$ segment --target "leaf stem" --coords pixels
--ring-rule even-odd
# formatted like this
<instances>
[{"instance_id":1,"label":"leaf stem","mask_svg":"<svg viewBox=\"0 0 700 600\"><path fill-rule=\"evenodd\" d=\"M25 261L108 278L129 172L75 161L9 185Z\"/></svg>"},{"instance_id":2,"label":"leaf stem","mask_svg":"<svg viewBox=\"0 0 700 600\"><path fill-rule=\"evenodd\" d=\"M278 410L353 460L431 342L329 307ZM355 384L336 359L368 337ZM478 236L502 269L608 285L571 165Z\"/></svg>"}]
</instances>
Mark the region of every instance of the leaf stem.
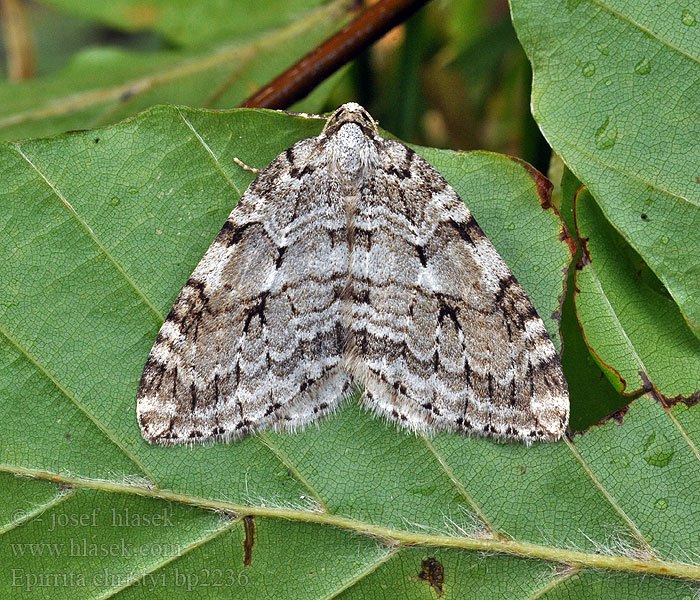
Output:
<instances>
[{"instance_id":1,"label":"leaf stem","mask_svg":"<svg viewBox=\"0 0 700 600\"><path fill-rule=\"evenodd\" d=\"M239 517L252 516L267 518L278 518L336 527L377 538L388 545L427 546L460 549L491 553L502 553L521 557L545 560L579 568L591 568L642 575L654 575L696 581L700 581L700 565L670 561L603 554L597 554L536 544L517 540L491 537L461 537L400 530L364 522L347 517L320 512L267 506L246 506L227 501L208 499L171 491L137 486L118 481L90 479L54 473L7 464L0 464L0 471L85 488L117 493L126 493L202 507L213 510L236 512Z\"/></svg>"}]
</instances>

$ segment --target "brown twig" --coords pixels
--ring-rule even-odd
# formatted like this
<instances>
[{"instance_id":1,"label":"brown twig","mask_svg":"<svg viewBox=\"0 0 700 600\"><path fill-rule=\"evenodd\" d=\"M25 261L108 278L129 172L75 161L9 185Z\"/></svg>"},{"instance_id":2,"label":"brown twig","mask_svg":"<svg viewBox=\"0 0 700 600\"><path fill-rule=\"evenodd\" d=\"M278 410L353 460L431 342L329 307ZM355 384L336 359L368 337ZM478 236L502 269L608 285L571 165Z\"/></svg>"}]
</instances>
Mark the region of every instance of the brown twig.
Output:
<instances>
[{"instance_id":1,"label":"brown twig","mask_svg":"<svg viewBox=\"0 0 700 600\"><path fill-rule=\"evenodd\" d=\"M291 67L242 103L241 107L283 109L305 96L320 83L342 66L359 55L364 50L390 30L407 19L429 0L380 0L349 24L304 57Z\"/></svg>"},{"instance_id":2,"label":"brown twig","mask_svg":"<svg viewBox=\"0 0 700 600\"><path fill-rule=\"evenodd\" d=\"M34 78L35 74L35 56L33 40L25 19L24 8L20 0L0 0L0 14L5 41L7 57L7 78L11 81L17 81Z\"/></svg>"}]
</instances>

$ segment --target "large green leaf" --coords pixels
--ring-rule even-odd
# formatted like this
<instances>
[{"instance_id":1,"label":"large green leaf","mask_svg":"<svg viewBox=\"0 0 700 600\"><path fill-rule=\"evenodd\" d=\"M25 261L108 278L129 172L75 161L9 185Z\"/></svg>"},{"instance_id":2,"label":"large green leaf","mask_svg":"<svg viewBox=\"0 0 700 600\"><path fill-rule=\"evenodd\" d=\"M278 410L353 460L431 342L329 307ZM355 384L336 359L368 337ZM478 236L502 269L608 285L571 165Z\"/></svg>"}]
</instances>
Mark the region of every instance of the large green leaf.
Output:
<instances>
[{"instance_id":1,"label":"large green leaf","mask_svg":"<svg viewBox=\"0 0 700 600\"><path fill-rule=\"evenodd\" d=\"M700 389L700 342L687 327L677 306L653 277L645 276L645 266L627 247L626 243L605 219L591 195L583 189L576 198L576 222L578 237L586 241L582 268L576 272L576 309L588 344L617 387L629 393L652 386L666 397L682 396L687 398L698 394Z\"/></svg>"},{"instance_id":2,"label":"large green leaf","mask_svg":"<svg viewBox=\"0 0 700 600\"><path fill-rule=\"evenodd\" d=\"M649 265L669 291L696 335L700 335L700 238L693 233L700 227L700 186L698 182L700 149L700 31L698 4L636 0L511 0L511 10L518 34L534 68L532 101L533 113L549 142L595 197L605 216Z\"/></svg>"},{"instance_id":3,"label":"large green leaf","mask_svg":"<svg viewBox=\"0 0 700 600\"><path fill-rule=\"evenodd\" d=\"M600 596L674 598L691 596L700 573L693 560L698 529L694 506L700 487L698 411L681 405L671 411L647 396L630 407L622 427L613 421L571 441L530 446L443 434L430 439L410 435L366 414L353 402L321 424L294 435L266 433L231 444L189 448L152 447L142 440L135 417L135 396L139 375L164 314L253 175L234 164L233 157L260 168L297 139L318 133L324 121L259 110L212 112L162 106L115 127L2 146L0 155L0 373L0 467L4 501L0 511L0 592L31 597L180 597L193 590L203 596L318 598L342 597L425 598L442 591L449 597L589 596L594 589ZM526 165L500 155L419 149L455 186L522 283L553 332L570 253L557 216L548 207L547 181Z\"/></svg>"},{"instance_id":4,"label":"large green leaf","mask_svg":"<svg viewBox=\"0 0 700 600\"><path fill-rule=\"evenodd\" d=\"M0 140L49 135L68 130L99 126L115 122L154 105L162 103L195 105L213 108L228 108L239 104L256 89L287 68L340 27L345 20L352 3L347 0L336 0L326 5L305 12L292 24L241 37L235 37L204 49L175 51L139 52L110 48L95 48L82 51L62 70L50 76L33 81L0 84ZM254 15L266 11L249 11L240 20L246 23ZM318 102L306 103L303 110L316 110ZM329 84L316 93L323 95ZM97 7L111 3L92 3ZM308 0L311 7L319 2Z\"/></svg>"},{"instance_id":5,"label":"large green leaf","mask_svg":"<svg viewBox=\"0 0 700 600\"><path fill-rule=\"evenodd\" d=\"M112 0L108 2L88 2L77 0L40 0L45 4L76 15L96 20L127 31L149 30L164 36L174 43L189 46L206 46L223 39L234 39L238 37L248 37L253 33L277 28L297 19L308 11L322 4L325 0L266 0L263 7L258 0L200 0L196 2L165 0Z\"/></svg>"}]
</instances>

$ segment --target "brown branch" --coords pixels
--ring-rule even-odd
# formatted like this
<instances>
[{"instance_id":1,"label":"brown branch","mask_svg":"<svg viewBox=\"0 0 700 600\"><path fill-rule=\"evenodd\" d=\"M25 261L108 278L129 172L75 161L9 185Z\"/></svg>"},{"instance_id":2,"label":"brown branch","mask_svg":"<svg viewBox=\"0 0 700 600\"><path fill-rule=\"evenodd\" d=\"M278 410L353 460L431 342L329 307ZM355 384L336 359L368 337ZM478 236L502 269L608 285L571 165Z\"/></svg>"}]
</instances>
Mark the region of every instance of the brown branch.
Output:
<instances>
[{"instance_id":1,"label":"brown branch","mask_svg":"<svg viewBox=\"0 0 700 600\"><path fill-rule=\"evenodd\" d=\"M349 24L304 57L291 67L242 103L241 107L249 107L283 109L304 97L320 83L345 64L355 58L364 50L390 30L406 20L429 0L380 0Z\"/></svg>"},{"instance_id":2,"label":"brown branch","mask_svg":"<svg viewBox=\"0 0 700 600\"><path fill-rule=\"evenodd\" d=\"M0 0L0 16L4 35L7 58L7 78L11 81L17 81L34 78L35 74L35 57L34 46L30 30L27 25L21 0Z\"/></svg>"}]
</instances>

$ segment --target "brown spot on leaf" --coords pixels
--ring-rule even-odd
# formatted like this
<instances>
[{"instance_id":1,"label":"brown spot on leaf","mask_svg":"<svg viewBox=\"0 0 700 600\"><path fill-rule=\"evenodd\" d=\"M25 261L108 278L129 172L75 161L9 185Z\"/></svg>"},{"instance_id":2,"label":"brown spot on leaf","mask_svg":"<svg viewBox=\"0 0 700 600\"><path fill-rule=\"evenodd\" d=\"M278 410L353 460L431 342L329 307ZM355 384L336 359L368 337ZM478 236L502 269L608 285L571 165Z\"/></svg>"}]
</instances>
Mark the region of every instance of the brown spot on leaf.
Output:
<instances>
[{"instance_id":1,"label":"brown spot on leaf","mask_svg":"<svg viewBox=\"0 0 700 600\"><path fill-rule=\"evenodd\" d=\"M546 176L545 176L534 167L522 159L515 157L509 157L515 162L521 165L534 181L537 187L538 196L540 197L540 202L544 211L554 207L551 202L551 192L553 185Z\"/></svg>"},{"instance_id":2,"label":"brown spot on leaf","mask_svg":"<svg viewBox=\"0 0 700 600\"><path fill-rule=\"evenodd\" d=\"M619 425L623 424L624 417L629 409L629 403L622 408L607 416L597 423L598 426L610 420L615 420Z\"/></svg>"},{"instance_id":3,"label":"brown spot on leaf","mask_svg":"<svg viewBox=\"0 0 700 600\"><path fill-rule=\"evenodd\" d=\"M444 577L444 568L441 562L440 562L433 557L430 557L421 561L421 570L417 577L429 583L433 589L437 592L438 597L442 597L444 593L443 591Z\"/></svg>"},{"instance_id":4,"label":"brown spot on leaf","mask_svg":"<svg viewBox=\"0 0 700 600\"><path fill-rule=\"evenodd\" d=\"M664 408L669 409L675 405L682 402L689 407L694 405L700 402L700 390L686 396L680 394L674 397L669 397L661 393L653 384L649 379L646 373L642 371L638 371L639 375L643 382L644 389L649 391L654 399L661 403Z\"/></svg>"},{"instance_id":5,"label":"brown spot on leaf","mask_svg":"<svg viewBox=\"0 0 700 600\"><path fill-rule=\"evenodd\" d=\"M249 567L252 563L252 552L255 541L255 525L253 516L247 516L243 518L243 523L245 536L244 543L244 559L243 563L244 567Z\"/></svg>"}]
</instances>

